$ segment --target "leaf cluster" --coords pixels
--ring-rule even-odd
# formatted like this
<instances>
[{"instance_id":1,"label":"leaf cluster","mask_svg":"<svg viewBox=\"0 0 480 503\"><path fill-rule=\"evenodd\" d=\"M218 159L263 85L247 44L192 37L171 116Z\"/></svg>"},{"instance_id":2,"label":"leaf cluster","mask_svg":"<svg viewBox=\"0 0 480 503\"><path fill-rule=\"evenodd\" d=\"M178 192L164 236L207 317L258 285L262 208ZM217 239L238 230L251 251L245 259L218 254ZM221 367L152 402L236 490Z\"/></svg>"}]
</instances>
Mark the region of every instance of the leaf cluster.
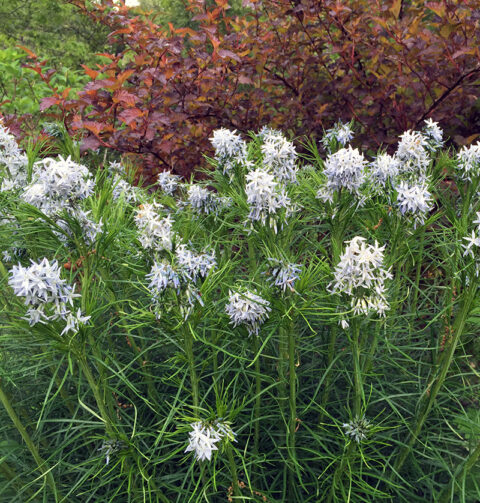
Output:
<instances>
[{"instance_id":1,"label":"leaf cluster","mask_svg":"<svg viewBox=\"0 0 480 503\"><path fill-rule=\"evenodd\" d=\"M226 0L218 0L213 4L199 0L187 0L193 27L165 26L109 0L94 3L86 0L70 0L85 16L109 28L111 48L104 54L108 62L84 69L91 80L75 100L58 97L44 101L42 108L54 106L72 130L85 132L83 148L95 149L101 146L140 156L146 177L164 168L185 175L198 168L201 153L209 153L208 138L214 128L226 126L246 133L267 124L291 131L296 136L307 134L318 137L337 120L354 118L361 126L359 139L365 147L375 150L381 145L388 146L401 131L417 127L429 116L438 121L450 136L460 143L472 142L478 118L478 78L480 70L478 11L476 1L454 2L376 2L369 0L350 2L325 1L253 0L242 10L232 12Z\"/></svg>"}]
</instances>

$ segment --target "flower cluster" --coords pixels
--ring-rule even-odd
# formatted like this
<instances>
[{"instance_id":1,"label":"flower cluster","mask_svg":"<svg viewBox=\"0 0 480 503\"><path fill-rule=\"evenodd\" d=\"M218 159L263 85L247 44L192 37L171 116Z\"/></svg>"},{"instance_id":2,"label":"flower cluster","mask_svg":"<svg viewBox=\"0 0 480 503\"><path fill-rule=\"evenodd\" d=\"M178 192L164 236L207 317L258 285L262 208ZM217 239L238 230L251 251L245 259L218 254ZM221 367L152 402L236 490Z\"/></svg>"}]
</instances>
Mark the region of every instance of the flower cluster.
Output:
<instances>
[{"instance_id":1,"label":"flower cluster","mask_svg":"<svg viewBox=\"0 0 480 503\"><path fill-rule=\"evenodd\" d=\"M278 212L283 208L286 210L285 215L285 219L294 211L291 201L284 187L275 179L274 175L262 169L258 169L249 172L246 177L247 182L245 189L250 210L248 218L252 222L259 221L264 225L269 221L270 226L277 232Z\"/></svg>"},{"instance_id":2,"label":"flower cluster","mask_svg":"<svg viewBox=\"0 0 480 503\"><path fill-rule=\"evenodd\" d=\"M335 124L333 128L327 130L323 136L321 141L325 149L331 152L336 144L342 145L343 147L352 140L354 135L351 123L344 124L340 121Z\"/></svg>"},{"instance_id":3,"label":"flower cluster","mask_svg":"<svg viewBox=\"0 0 480 503\"><path fill-rule=\"evenodd\" d=\"M125 179L127 176L127 171L126 166L122 163L118 161L110 161L109 165L108 166L108 170L109 174L117 175Z\"/></svg>"},{"instance_id":4,"label":"flower cluster","mask_svg":"<svg viewBox=\"0 0 480 503\"><path fill-rule=\"evenodd\" d=\"M180 176L171 173L167 171L162 171L164 172L159 173L157 177L157 182L161 189L167 194L171 195L175 192L179 185L180 181Z\"/></svg>"},{"instance_id":5,"label":"flower cluster","mask_svg":"<svg viewBox=\"0 0 480 503\"><path fill-rule=\"evenodd\" d=\"M443 146L443 131L439 126L437 122L435 122L431 119L425 120L425 124L423 132L427 140L429 148L433 151L437 150Z\"/></svg>"},{"instance_id":6,"label":"flower cluster","mask_svg":"<svg viewBox=\"0 0 480 503\"><path fill-rule=\"evenodd\" d=\"M334 280L328 287L332 293L343 293L351 297L351 306L356 314L368 314L371 310L383 316L390 307L385 296L385 280L392 278L390 270L385 269L383 263L384 257L383 253L385 246L379 247L377 241L373 246L366 243L365 238L358 236L349 241L344 253L341 255L339 264L335 267Z\"/></svg>"},{"instance_id":7,"label":"flower cluster","mask_svg":"<svg viewBox=\"0 0 480 503\"><path fill-rule=\"evenodd\" d=\"M105 465L109 465L111 455L118 451L119 450L123 447L123 443L117 440L107 440L102 443L102 446L97 450L100 451L105 457Z\"/></svg>"},{"instance_id":8,"label":"flower cluster","mask_svg":"<svg viewBox=\"0 0 480 503\"><path fill-rule=\"evenodd\" d=\"M207 215L212 214L217 214L222 210L231 205L231 199L227 197L220 197L215 193L204 187L197 185L191 185L188 190L187 199L188 203L194 212Z\"/></svg>"},{"instance_id":9,"label":"flower cluster","mask_svg":"<svg viewBox=\"0 0 480 503\"><path fill-rule=\"evenodd\" d=\"M173 265L165 261L159 262L155 261L149 274L146 275L146 279L150 281L148 288L151 293L156 315L159 320L162 310L165 306L161 303L161 297L167 288L172 288L176 291L178 295L183 291L187 305L182 307L182 314L185 319L190 315L192 309L196 302L203 306L203 302L196 286L200 278L205 278L211 270L215 268L217 264L214 252L197 253L187 248L186 244L180 244L175 251L175 262Z\"/></svg>"},{"instance_id":10,"label":"flower cluster","mask_svg":"<svg viewBox=\"0 0 480 503\"><path fill-rule=\"evenodd\" d=\"M112 196L115 201L122 197L126 202L131 203L136 203L139 199L140 194L140 190L136 187L127 182L124 178L119 175L115 173L113 180L113 185Z\"/></svg>"},{"instance_id":11,"label":"flower cluster","mask_svg":"<svg viewBox=\"0 0 480 503\"><path fill-rule=\"evenodd\" d=\"M20 258L24 252L24 250L16 247L12 247L8 250L4 250L2 253L2 260L7 263L10 263L14 261L14 257L16 258Z\"/></svg>"},{"instance_id":12,"label":"flower cluster","mask_svg":"<svg viewBox=\"0 0 480 503\"><path fill-rule=\"evenodd\" d=\"M213 251L209 253L201 253L199 254L187 248L185 244L180 244L176 250L176 257L180 272L185 281L191 281L196 282L199 277L205 278L210 270L216 267L216 261L215 254Z\"/></svg>"},{"instance_id":13,"label":"flower cluster","mask_svg":"<svg viewBox=\"0 0 480 503\"><path fill-rule=\"evenodd\" d=\"M344 189L357 196L361 195L360 190L365 181L369 181L370 194L377 194L383 192L385 188L397 188L397 204L402 214L413 214L415 225L424 221L424 214L430 210L430 194L427 189L428 180L427 171L431 161L430 154L443 145L443 132L436 122L430 119L425 122L424 131L406 131L400 137L396 153L392 156L386 153L381 153L365 168L367 162L362 154L358 150L351 147L341 149L328 155L325 164L324 174L328 180L317 191L317 197L325 202L333 202L335 192ZM332 146L339 144L346 144L350 137L350 128L339 123L332 129L327 132L322 140L328 152L333 150ZM362 204L366 196L365 192L358 204Z\"/></svg>"},{"instance_id":14,"label":"flower cluster","mask_svg":"<svg viewBox=\"0 0 480 503\"><path fill-rule=\"evenodd\" d=\"M236 132L223 128L213 131L213 136L210 140L215 150L215 157L224 174L228 174L231 175L236 165L239 164L248 165L247 156L247 144Z\"/></svg>"},{"instance_id":15,"label":"flower cluster","mask_svg":"<svg viewBox=\"0 0 480 503\"><path fill-rule=\"evenodd\" d=\"M271 310L269 302L253 292L247 290L241 293L229 291L229 302L225 308L226 312L230 318L234 327L241 325L245 325L248 331L249 335L253 334L258 335L260 327L268 318L268 314Z\"/></svg>"},{"instance_id":16,"label":"flower cluster","mask_svg":"<svg viewBox=\"0 0 480 503\"><path fill-rule=\"evenodd\" d=\"M59 123L53 122L46 122L48 123L43 123L43 132L48 135L54 138L63 138L66 132Z\"/></svg>"},{"instance_id":17,"label":"flower cluster","mask_svg":"<svg viewBox=\"0 0 480 503\"><path fill-rule=\"evenodd\" d=\"M367 438L369 430L371 426L370 422L363 416L361 417L357 417L352 420L348 423L345 423L342 425L345 430L345 433L350 436L358 443L359 443Z\"/></svg>"},{"instance_id":18,"label":"flower cluster","mask_svg":"<svg viewBox=\"0 0 480 503\"><path fill-rule=\"evenodd\" d=\"M414 228L416 228L417 224L423 224L427 214L431 211L432 207L431 203L432 201L431 195L425 184L416 185L412 185L402 181L395 188L397 192L397 204L400 214L410 216L414 220Z\"/></svg>"},{"instance_id":19,"label":"flower cluster","mask_svg":"<svg viewBox=\"0 0 480 503\"><path fill-rule=\"evenodd\" d=\"M270 272L271 276L269 279L270 283L279 288L285 293L287 286L291 292L295 292L294 285L299 278L303 266L299 264L290 263L273 258L268 258L268 261L272 264L272 268Z\"/></svg>"},{"instance_id":20,"label":"flower cluster","mask_svg":"<svg viewBox=\"0 0 480 503\"><path fill-rule=\"evenodd\" d=\"M472 178L477 178L480 174L480 142L478 142L474 145L470 145L469 147L464 146L457 154L457 162L458 160L457 168L459 171L459 177L464 181L472 181Z\"/></svg>"},{"instance_id":21,"label":"flower cluster","mask_svg":"<svg viewBox=\"0 0 480 503\"><path fill-rule=\"evenodd\" d=\"M341 149L335 153L328 156L325 162L324 174L327 179L326 184L317 192L317 197L325 201L332 201L334 192L344 189L353 194L359 195L359 190L365 180L365 167L367 162L360 150L349 147Z\"/></svg>"},{"instance_id":22,"label":"flower cluster","mask_svg":"<svg viewBox=\"0 0 480 503\"><path fill-rule=\"evenodd\" d=\"M152 295L153 301L158 302L161 295L168 287L172 287L179 292L181 284L179 274L175 271L171 265L165 262L156 262L155 260L150 272L146 275L146 279L150 280L148 287Z\"/></svg>"},{"instance_id":23,"label":"flower cluster","mask_svg":"<svg viewBox=\"0 0 480 503\"><path fill-rule=\"evenodd\" d=\"M94 182L88 170L85 166L76 163L69 157L65 159L59 155L59 159L47 158L37 162L33 168L33 182L26 187L22 197L26 202L38 208L44 213L48 215L53 215L58 214L60 210L64 209L68 210L93 193L94 187Z\"/></svg>"},{"instance_id":24,"label":"flower cluster","mask_svg":"<svg viewBox=\"0 0 480 503\"><path fill-rule=\"evenodd\" d=\"M77 332L80 324L84 324L90 317L84 317L79 309L75 315L70 309L73 305L73 299L80 296L74 293L73 287L60 277L61 270L57 261L51 263L44 257L40 263L32 262L31 266L25 267L19 265L13 266L10 272L8 284L13 288L15 295L25 298L24 304L29 307L26 318L31 326L48 321L52 321L60 318L67 322L62 334L70 331Z\"/></svg>"},{"instance_id":25,"label":"flower cluster","mask_svg":"<svg viewBox=\"0 0 480 503\"><path fill-rule=\"evenodd\" d=\"M50 217L54 219L63 232L54 231L60 240L64 241L73 234L69 220L74 219L81 230L85 242L89 245L93 244L103 229L103 225L101 221L97 223L89 216L90 211L85 211L79 206L82 201L93 194L95 184L91 175L86 167L73 161L69 156L66 160L61 155L58 159L48 158L38 162L33 167L33 181L25 187L21 196L24 201L34 206Z\"/></svg>"},{"instance_id":26,"label":"flower cluster","mask_svg":"<svg viewBox=\"0 0 480 503\"><path fill-rule=\"evenodd\" d=\"M174 237L174 233L172 229L173 222L170 215L163 217L157 211L163 207L157 203L146 203L139 206L135 215L135 222L139 231L139 240L142 246L147 249L153 248L160 249L171 250Z\"/></svg>"},{"instance_id":27,"label":"flower cluster","mask_svg":"<svg viewBox=\"0 0 480 503\"><path fill-rule=\"evenodd\" d=\"M391 183L397 176L399 172L399 161L396 157L388 155L387 153L382 153L375 158L369 165L370 169L369 174L370 179L374 188L378 186L384 187L389 182Z\"/></svg>"},{"instance_id":28,"label":"flower cluster","mask_svg":"<svg viewBox=\"0 0 480 503\"><path fill-rule=\"evenodd\" d=\"M0 165L4 166L0 191L7 191L22 188L27 184L27 169L28 161L27 157L19 148L13 135L0 122Z\"/></svg>"},{"instance_id":29,"label":"flower cluster","mask_svg":"<svg viewBox=\"0 0 480 503\"><path fill-rule=\"evenodd\" d=\"M211 460L213 452L218 450L218 443L225 439L229 441L235 441L235 434L228 423L219 419L210 424L210 423L199 421L191 424L192 431L189 434L189 443L184 452L195 452L195 459L200 461Z\"/></svg>"},{"instance_id":30,"label":"flower cluster","mask_svg":"<svg viewBox=\"0 0 480 503\"><path fill-rule=\"evenodd\" d=\"M263 168L268 172L272 173L279 182L286 183L295 183L298 169L296 165L297 159L297 153L293 143L289 141L283 136L281 132L273 130L266 130L261 137L263 141L261 146L261 150L263 157Z\"/></svg>"},{"instance_id":31,"label":"flower cluster","mask_svg":"<svg viewBox=\"0 0 480 503\"><path fill-rule=\"evenodd\" d=\"M297 174L297 153L292 142L288 141L280 131L265 127L257 134L257 138L261 143L260 148L262 156L262 168L252 169L255 164L247 159L247 145L236 132L225 129L216 130L211 140L216 150L215 157L220 168L231 176L234 169L239 163L249 170L246 176L246 188L247 202L250 208L248 218L251 222L260 221L264 226L267 222L277 233L277 225L280 217L279 210L286 209L284 216L286 219L293 210L285 185L289 183L295 183ZM188 204L198 213L218 213L219 209L231 204L231 200L222 198L205 188L195 185L188 189Z\"/></svg>"},{"instance_id":32,"label":"flower cluster","mask_svg":"<svg viewBox=\"0 0 480 503\"><path fill-rule=\"evenodd\" d=\"M422 132L409 130L401 135L395 156L399 161L399 174L406 178L421 181L425 180L427 168L430 162L430 158L428 149L430 145L427 137Z\"/></svg>"}]
</instances>

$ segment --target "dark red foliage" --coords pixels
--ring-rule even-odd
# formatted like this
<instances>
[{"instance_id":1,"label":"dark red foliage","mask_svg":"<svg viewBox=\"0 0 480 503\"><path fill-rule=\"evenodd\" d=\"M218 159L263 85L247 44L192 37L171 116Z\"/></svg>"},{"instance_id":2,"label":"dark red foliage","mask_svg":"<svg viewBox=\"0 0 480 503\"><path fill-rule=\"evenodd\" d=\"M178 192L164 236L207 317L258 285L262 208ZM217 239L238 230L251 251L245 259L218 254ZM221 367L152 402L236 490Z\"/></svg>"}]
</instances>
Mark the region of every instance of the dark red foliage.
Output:
<instances>
[{"instance_id":1,"label":"dark red foliage","mask_svg":"<svg viewBox=\"0 0 480 503\"><path fill-rule=\"evenodd\" d=\"M249 0L249 13L237 18L229 17L227 0L215 0L215 8L206 8L204 0L187 0L199 28L163 29L150 20L138 16L132 18L128 7L114 8L112 0L105 0L95 10L85 5L86 0L69 0L87 15L111 28L110 41L117 51L105 55L108 63L96 69L84 68L91 80L75 100L56 94L42 102L42 109L58 111L71 129L85 132L84 146L90 148L103 146L142 156L146 175L166 168L186 176L202 163L202 153L211 153L208 139L213 129L224 126L246 132L268 124L294 134L319 136L336 121L355 118L360 127L357 138L362 144L373 148L393 142L402 131L420 126L425 118L432 117L460 142L468 142L464 137L480 132L479 118L475 106L478 100L480 71L480 11L477 0L427 2L411 0L322 0Z\"/></svg>"}]
</instances>

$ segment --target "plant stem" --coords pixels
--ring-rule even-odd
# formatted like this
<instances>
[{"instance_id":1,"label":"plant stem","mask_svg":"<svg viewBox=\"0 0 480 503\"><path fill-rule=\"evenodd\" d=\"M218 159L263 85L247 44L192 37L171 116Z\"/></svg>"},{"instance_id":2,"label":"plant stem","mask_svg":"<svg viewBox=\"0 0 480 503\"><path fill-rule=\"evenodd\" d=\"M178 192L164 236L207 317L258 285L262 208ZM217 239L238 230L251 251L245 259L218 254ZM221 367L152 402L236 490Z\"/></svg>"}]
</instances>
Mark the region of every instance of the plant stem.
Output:
<instances>
[{"instance_id":1,"label":"plant stem","mask_svg":"<svg viewBox=\"0 0 480 503\"><path fill-rule=\"evenodd\" d=\"M1 379L0 382L0 399L7 413L22 437L27 447L31 453L37 464L38 469L42 474L44 476L47 483L50 487L55 497L55 502L62 498L56 487L55 481L53 476L51 470L46 463L41 457L34 443L13 408L6 394L1 386Z\"/></svg>"},{"instance_id":2,"label":"plant stem","mask_svg":"<svg viewBox=\"0 0 480 503\"><path fill-rule=\"evenodd\" d=\"M437 500L436 499L437 503L446 503L451 501L452 493L454 489L455 482L462 472L466 474L477 462L480 458L480 442L476 448L468 457L463 464L459 466L454 475L451 479L449 483L444 487L439 496Z\"/></svg>"},{"instance_id":3,"label":"plant stem","mask_svg":"<svg viewBox=\"0 0 480 503\"><path fill-rule=\"evenodd\" d=\"M370 348L368 354L364 357L363 372L364 375L368 374L372 368L373 360L378 343L380 331L382 325L377 321L374 331L373 337L370 342Z\"/></svg>"},{"instance_id":4,"label":"plant stem","mask_svg":"<svg viewBox=\"0 0 480 503\"><path fill-rule=\"evenodd\" d=\"M74 407L73 405L70 397L64 388L62 384L62 382L58 376L59 375L55 375L55 382L65 405L68 409L70 413L71 416L73 417L75 413Z\"/></svg>"},{"instance_id":5,"label":"plant stem","mask_svg":"<svg viewBox=\"0 0 480 503\"><path fill-rule=\"evenodd\" d=\"M184 347L188 362L189 365L193 405L194 409L198 409L199 405L199 399L198 378L196 373L193 349L193 330L190 324L191 323L187 323L186 330L184 330Z\"/></svg>"},{"instance_id":6,"label":"plant stem","mask_svg":"<svg viewBox=\"0 0 480 503\"><path fill-rule=\"evenodd\" d=\"M328 348L326 369L327 375L325 378L324 389L321 402L321 407L319 419L319 423L322 423L325 415L326 408L330 394L331 374L330 367L335 356L335 348L338 328L335 321L329 328L329 335L330 335ZM340 258L343 242L343 234L344 228L340 225L333 225L331 229L331 239L332 261L333 268L336 266Z\"/></svg>"},{"instance_id":7,"label":"plant stem","mask_svg":"<svg viewBox=\"0 0 480 503\"><path fill-rule=\"evenodd\" d=\"M293 321L289 326L288 335L289 370L289 402L290 414L289 429L288 442L287 444L290 461L289 472L289 486L291 497L294 493L295 479L294 463L296 463L296 459L295 438L297 418L296 401L296 376L295 355L296 345Z\"/></svg>"},{"instance_id":8,"label":"plant stem","mask_svg":"<svg viewBox=\"0 0 480 503\"><path fill-rule=\"evenodd\" d=\"M332 376L330 367L333 361L335 354L335 348L338 328L336 324L334 324L329 327L330 331L330 336L328 350L326 371L327 375L325 378L323 395L322 395L320 415L319 418L319 423L323 423L322 422L324 418L327 404L329 399L330 391L330 387Z\"/></svg>"},{"instance_id":9,"label":"plant stem","mask_svg":"<svg viewBox=\"0 0 480 503\"><path fill-rule=\"evenodd\" d=\"M462 307L455 320L454 336L439 363L440 369L437 375L432 378L427 386L426 390L420 399L421 403L415 421L415 427L411 432L407 443L401 450L396 460L394 467L394 473L398 473L402 467L425 422L439 392L443 385L455 353L456 348L464 329L477 286L475 281L472 283L466 292Z\"/></svg>"},{"instance_id":10,"label":"plant stem","mask_svg":"<svg viewBox=\"0 0 480 503\"><path fill-rule=\"evenodd\" d=\"M257 353L259 349L258 340L256 335L252 335L253 343L253 353L256 358L255 363L255 392L254 417L254 455L257 455L259 452L260 428L260 417L261 395L260 363L260 356L256 357Z\"/></svg>"},{"instance_id":11,"label":"plant stem","mask_svg":"<svg viewBox=\"0 0 480 503\"><path fill-rule=\"evenodd\" d=\"M34 496L33 492L31 488L26 489L24 484L18 475L13 468L4 461L0 463L0 474L2 474L6 480L11 481L12 485L17 486L18 489L27 492L30 498L28 501L31 501L35 495Z\"/></svg>"},{"instance_id":12,"label":"plant stem","mask_svg":"<svg viewBox=\"0 0 480 503\"><path fill-rule=\"evenodd\" d=\"M97 362L97 370L100 378L98 385L94 378L87 360L85 351L81 351L78 359L96 400L101 416L105 423L107 433L113 437L114 431L112 418L114 414L113 405L110 400L106 403L106 398L112 398L111 394L107 392L105 385L107 381L103 366L103 358L98 346L98 342L93 338L92 331L88 329L88 342L94 358ZM82 278L81 289L82 293L81 300L81 310L86 313L89 311L87 302L90 296L95 296L95 291L91 287L93 283L94 269L94 258L90 258L84 262L81 278ZM81 252L86 257L90 257L86 249ZM82 250L81 245L77 243L77 249Z\"/></svg>"},{"instance_id":13,"label":"plant stem","mask_svg":"<svg viewBox=\"0 0 480 503\"><path fill-rule=\"evenodd\" d=\"M87 380L94 395L98 408L100 412L100 416L105 424L105 429L108 436L112 439L116 437L114 425L108 412L107 407L102 397L98 386L95 380L85 357L83 356L78 359L81 368ZM162 501L166 501L165 496L158 490L156 492ZM125 462L127 467L130 468L130 463L128 459Z\"/></svg>"},{"instance_id":14,"label":"plant stem","mask_svg":"<svg viewBox=\"0 0 480 503\"><path fill-rule=\"evenodd\" d=\"M286 458L287 462L283 464L284 485L283 501L286 501L287 481L287 472L290 480L290 455L288 447L289 445L289 434L287 426L289 423L287 416L286 408L289 395L287 392L287 374L289 366L289 341L288 330L283 323L279 330L278 361L278 400L280 415L280 423L282 439L279 443L279 447L281 448L287 447Z\"/></svg>"},{"instance_id":15,"label":"plant stem","mask_svg":"<svg viewBox=\"0 0 480 503\"><path fill-rule=\"evenodd\" d=\"M108 412L104 401L100 393L99 388L92 374L89 366L85 356L81 356L78 360L81 368L94 395L94 397L100 412L100 416L103 420L105 424L105 428L108 435L112 438L114 438L114 430L111 418Z\"/></svg>"},{"instance_id":16,"label":"plant stem","mask_svg":"<svg viewBox=\"0 0 480 503\"><path fill-rule=\"evenodd\" d=\"M232 479L233 494L236 500L243 501L239 486L238 479L237 469L235 461L233 454L233 450L230 444L226 448L227 458L228 456L229 466L230 472Z\"/></svg>"},{"instance_id":17,"label":"plant stem","mask_svg":"<svg viewBox=\"0 0 480 503\"><path fill-rule=\"evenodd\" d=\"M426 231L424 226L421 234L420 243L420 249L417 258L416 268L415 283L415 288L413 294L413 298L411 308L412 314L416 318L417 313L417 309L419 290L419 285L421 274L421 269L423 258L424 249L425 241L425 235ZM411 319L409 323L410 327L409 336L410 341L413 331L413 320Z\"/></svg>"},{"instance_id":18,"label":"plant stem","mask_svg":"<svg viewBox=\"0 0 480 503\"><path fill-rule=\"evenodd\" d=\"M260 400L261 388L261 379L260 356L256 357L259 350L258 340L258 336L252 334L253 344L253 350L255 361L255 392L256 394L254 408L254 455L258 455L259 451L260 429L260 408L261 404ZM248 251L250 275L252 280L258 268L255 253L254 235L250 235L248 239Z\"/></svg>"},{"instance_id":19,"label":"plant stem","mask_svg":"<svg viewBox=\"0 0 480 503\"><path fill-rule=\"evenodd\" d=\"M0 471L4 476L6 479L11 480L15 479L17 476L16 472L4 461L0 462Z\"/></svg>"},{"instance_id":20,"label":"plant stem","mask_svg":"<svg viewBox=\"0 0 480 503\"><path fill-rule=\"evenodd\" d=\"M361 416L362 403L364 402L364 395L362 377L362 372L360 364L360 347L359 342L360 324L358 320L352 320L352 337L351 341L352 345L352 351L354 371L354 399L353 408L356 419Z\"/></svg>"},{"instance_id":21,"label":"plant stem","mask_svg":"<svg viewBox=\"0 0 480 503\"><path fill-rule=\"evenodd\" d=\"M283 422L287 424L285 409L286 411L286 404L288 399L286 383L287 383L287 376L289 365L289 343L288 330L282 325L279 330L278 360L278 378L279 382L278 387L278 397L279 407L282 414Z\"/></svg>"},{"instance_id":22,"label":"plant stem","mask_svg":"<svg viewBox=\"0 0 480 503\"><path fill-rule=\"evenodd\" d=\"M213 364L213 387L215 392L215 396L217 404L217 407L220 400L219 389L217 381L218 371L218 352L217 350L213 350L212 354L213 354L212 358Z\"/></svg>"},{"instance_id":23,"label":"plant stem","mask_svg":"<svg viewBox=\"0 0 480 503\"><path fill-rule=\"evenodd\" d=\"M343 452L340 463L337 467L334 473L330 491L329 496L326 503L331 503L334 497L336 489L338 482L340 482L341 478L344 474L345 468L347 461L352 454L356 447L355 442L351 440L347 448L347 452Z\"/></svg>"}]
</instances>

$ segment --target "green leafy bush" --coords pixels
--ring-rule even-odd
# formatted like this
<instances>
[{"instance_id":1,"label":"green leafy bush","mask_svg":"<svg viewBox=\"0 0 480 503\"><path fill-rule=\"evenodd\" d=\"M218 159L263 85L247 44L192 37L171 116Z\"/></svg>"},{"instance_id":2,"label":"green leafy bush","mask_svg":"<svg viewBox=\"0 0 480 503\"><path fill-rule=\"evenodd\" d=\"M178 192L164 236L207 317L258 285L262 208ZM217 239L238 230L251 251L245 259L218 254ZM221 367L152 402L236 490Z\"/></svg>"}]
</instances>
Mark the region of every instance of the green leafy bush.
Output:
<instances>
[{"instance_id":1,"label":"green leafy bush","mask_svg":"<svg viewBox=\"0 0 480 503\"><path fill-rule=\"evenodd\" d=\"M0 442L2 446L0 500L22 502L233 501L279 502L479 501L478 365L470 351L478 336L480 242L479 223L480 145L456 153L442 152L442 132L430 121L421 132L404 132L393 157L382 153L370 160L352 146L352 127L339 123L323 137L322 145L309 142L305 159L298 159L295 146L276 131L264 128L247 142L233 131L222 129L212 133L214 174L207 184L191 184L165 171L159 176L155 192L130 186L131 171L100 152L103 167L80 165L74 142L69 143L68 156L36 161L32 147L24 154L4 128L0 132L2 174L1 194L0 263Z\"/></svg>"},{"instance_id":2,"label":"green leafy bush","mask_svg":"<svg viewBox=\"0 0 480 503\"><path fill-rule=\"evenodd\" d=\"M65 66L69 68L79 69L81 64L93 64L96 60L94 54L105 51L108 29L94 23L87 17L82 15L72 6L62 0L0 0L0 40L2 48L13 48L19 44L27 47L38 54L41 58L50 60L52 65L59 69Z\"/></svg>"},{"instance_id":3,"label":"green leafy bush","mask_svg":"<svg viewBox=\"0 0 480 503\"><path fill-rule=\"evenodd\" d=\"M34 114L38 112L41 100L52 94L52 88L42 81L38 77L31 69L23 67L27 62L27 53L13 48L0 50L0 100L2 112L8 114ZM56 87L61 95L66 89L71 89L69 95L73 98L76 94L85 84L88 79L83 72L70 70L64 67L55 72L50 81L51 86ZM43 72L48 73L49 69L43 66Z\"/></svg>"}]
</instances>

